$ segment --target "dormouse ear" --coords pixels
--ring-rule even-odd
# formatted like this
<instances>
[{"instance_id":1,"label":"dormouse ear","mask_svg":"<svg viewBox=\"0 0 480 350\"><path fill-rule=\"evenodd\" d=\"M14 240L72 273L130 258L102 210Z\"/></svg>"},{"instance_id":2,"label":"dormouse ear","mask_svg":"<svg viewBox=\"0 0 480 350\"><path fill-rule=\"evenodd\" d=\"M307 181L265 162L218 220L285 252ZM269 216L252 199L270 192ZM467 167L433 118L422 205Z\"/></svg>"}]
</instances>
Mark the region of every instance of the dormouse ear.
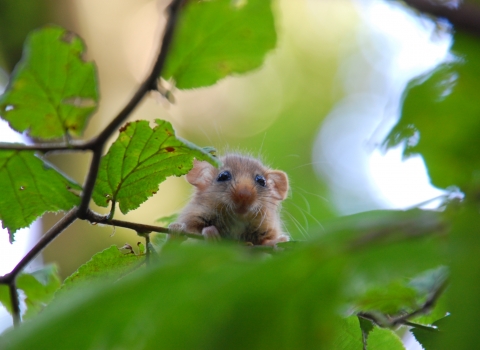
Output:
<instances>
[{"instance_id":1,"label":"dormouse ear","mask_svg":"<svg viewBox=\"0 0 480 350\"><path fill-rule=\"evenodd\" d=\"M213 173L214 167L209 163L205 161L200 161L194 160L194 166L186 176L187 181L191 184L195 186L201 191L208 187L213 177Z\"/></svg>"},{"instance_id":2,"label":"dormouse ear","mask_svg":"<svg viewBox=\"0 0 480 350\"><path fill-rule=\"evenodd\" d=\"M287 174L283 172L278 170L267 171L266 177L267 179L267 186L271 189L273 198L279 200L283 200L287 197L289 185L288 180Z\"/></svg>"}]
</instances>

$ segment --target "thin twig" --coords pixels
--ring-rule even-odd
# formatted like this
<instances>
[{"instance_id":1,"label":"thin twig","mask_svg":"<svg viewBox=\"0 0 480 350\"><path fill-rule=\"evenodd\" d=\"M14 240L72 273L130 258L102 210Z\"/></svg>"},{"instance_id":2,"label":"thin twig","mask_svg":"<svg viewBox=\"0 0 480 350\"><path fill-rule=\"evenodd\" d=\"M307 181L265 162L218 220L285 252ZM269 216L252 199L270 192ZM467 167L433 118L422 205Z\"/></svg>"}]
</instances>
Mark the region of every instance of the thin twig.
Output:
<instances>
[{"instance_id":1,"label":"thin twig","mask_svg":"<svg viewBox=\"0 0 480 350\"><path fill-rule=\"evenodd\" d=\"M88 174L83 187L81 199L81 203L79 207L78 214L78 218L84 220L87 211L89 206L94 187L98 174L100 166L100 162L102 157L104 145L100 144L101 145L96 146L94 150L89 169Z\"/></svg>"},{"instance_id":2,"label":"thin twig","mask_svg":"<svg viewBox=\"0 0 480 350\"><path fill-rule=\"evenodd\" d=\"M159 78L163 69L166 59L173 37L180 9L183 4L184 0L173 0L168 7L169 14L159 54L151 72L140 86L127 104L96 138L92 140L88 143L94 151L88 174L83 188L82 199L78 214L80 219L84 219L87 211L99 169L101 157L103 152L103 147L108 139L123 123L138 105L147 93L151 90L156 89L156 82Z\"/></svg>"},{"instance_id":3,"label":"thin twig","mask_svg":"<svg viewBox=\"0 0 480 350\"><path fill-rule=\"evenodd\" d=\"M19 151L28 150L45 152L56 151L65 151L69 152L76 151L81 151L90 150L91 145L86 142L78 142L69 144L63 143L41 143L29 145L24 144L14 143L0 142L0 149L7 150L17 150Z\"/></svg>"},{"instance_id":4,"label":"thin twig","mask_svg":"<svg viewBox=\"0 0 480 350\"><path fill-rule=\"evenodd\" d=\"M161 233L172 234L168 228L131 222L113 219L109 221L108 216L101 215L94 212L89 209L86 214L86 220L92 223L108 225L118 227L122 227L126 228L131 229L141 234L145 234L151 232L156 232ZM202 235L193 233L183 232L176 232L176 234L186 237L200 240L204 239Z\"/></svg>"},{"instance_id":5,"label":"thin twig","mask_svg":"<svg viewBox=\"0 0 480 350\"><path fill-rule=\"evenodd\" d=\"M14 278L53 240L64 230L77 219L77 209L76 207L72 209L61 219L43 235L41 239L37 243L22 259L9 274Z\"/></svg>"},{"instance_id":6,"label":"thin twig","mask_svg":"<svg viewBox=\"0 0 480 350\"><path fill-rule=\"evenodd\" d=\"M156 61L150 73L143 83L140 86L130 101L98 136L97 139L92 141L95 143L103 143L122 125L125 120L132 112L143 98L149 91L157 89L157 83L165 64L169 48L170 48L177 22L180 9L183 5L184 0L173 0L169 6L167 7L168 17L160 51Z\"/></svg>"},{"instance_id":7,"label":"thin twig","mask_svg":"<svg viewBox=\"0 0 480 350\"><path fill-rule=\"evenodd\" d=\"M71 210L50 229L40 240L23 258L10 273L0 277L0 284L5 284L9 286L13 312L14 325L18 325L21 319L20 314L18 294L16 287L16 279L18 275L48 244L78 218L85 219L92 213L89 209L89 205L98 173L101 159L106 142L134 110L149 91L156 89L156 83L162 72L172 40L180 10L185 0L173 0L168 7L169 14L159 54L151 72L126 105L103 131L96 137L87 142L82 142L71 144L37 144L33 145L9 144L4 143L0 144L0 149L25 150L34 150L43 152L58 151L92 150L93 154L88 173L83 188L80 206ZM130 223L118 220L110 220L106 222L94 221L95 222L117 226L131 228L139 232L168 232L168 229L153 226ZM184 234L192 238L204 238L200 235Z\"/></svg>"},{"instance_id":8,"label":"thin twig","mask_svg":"<svg viewBox=\"0 0 480 350\"><path fill-rule=\"evenodd\" d=\"M421 307L414 311L400 316L392 317L376 312L361 312L357 313L357 316L371 321L377 325L381 327L385 327L390 328L395 327L399 325L411 325L411 322L409 320L420 315L425 314L431 310L436 304L441 295L442 295L448 284L448 280L445 280L427 299Z\"/></svg>"},{"instance_id":9,"label":"thin twig","mask_svg":"<svg viewBox=\"0 0 480 350\"><path fill-rule=\"evenodd\" d=\"M14 280L8 285L9 287L9 291L12 310L12 312L13 322L14 326L18 326L21 323L21 319L20 304L18 292L16 286L16 281Z\"/></svg>"}]
</instances>

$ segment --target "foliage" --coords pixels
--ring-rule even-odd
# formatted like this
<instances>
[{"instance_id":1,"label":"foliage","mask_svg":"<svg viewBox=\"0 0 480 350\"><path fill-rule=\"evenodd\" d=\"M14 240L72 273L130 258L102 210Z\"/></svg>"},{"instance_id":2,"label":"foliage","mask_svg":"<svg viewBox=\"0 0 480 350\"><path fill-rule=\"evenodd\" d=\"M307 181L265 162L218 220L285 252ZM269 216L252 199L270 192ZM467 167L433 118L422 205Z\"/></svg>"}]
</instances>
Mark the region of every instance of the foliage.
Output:
<instances>
[{"instance_id":1,"label":"foliage","mask_svg":"<svg viewBox=\"0 0 480 350\"><path fill-rule=\"evenodd\" d=\"M49 211L54 212L62 210L68 210L79 203L79 198L77 193L82 187L67 178L61 173L30 151L2 150L0 154L0 180L3 188L0 200L0 217L3 227L8 229L11 243L14 241L14 234L18 229L29 226L37 217Z\"/></svg>"},{"instance_id":2,"label":"foliage","mask_svg":"<svg viewBox=\"0 0 480 350\"><path fill-rule=\"evenodd\" d=\"M15 130L21 132L28 130L29 137L48 139L66 137L70 135L79 136L83 133L88 118L96 108L98 96L95 68L94 64L84 62L81 56L84 52L84 44L78 37L58 27L46 27L42 30L33 32L28 38L22 59L16 67L7 91L2 96L0 100L0 108L3 119L8 121L11 127Z\"/></svg>"},{"instance_id":3,"label":"foliage","mask_svg":"<svg viewBox=\"0 0 480 350\"><path fill-rule=\"evenodd\" d=\"M169 55L166 68L162 76L166 79L173 79L177 88L182 89L188 89L212 85L225 76L235 73L244 73L256 68L262 64L266 52L274 48L276 39L273 17L270 7L270 1L259 0L241 1L220 0L216 1L196 1L189 4L183 13L178 29L177 38Z\"/></svg>"},{"instance_id":4,"label":"foliage","mask_svg":"<svg viewBox=\"0 0 480 350\"><path fill-rule=\"evenodd\" d=\"M21 273L17 279L17 288L23 292L25 296L26 312L23 317L24 319L28 319L35 315L40 311L52 300L55 293L61 285L56 266L54 265L49 265L32 273ZM5 285L0 285L0 301L11 314L12 310L11 303L7 291L8 287Z\"/></svg>"},{"instance_id":5,"label":"foliage","mask_svg":"<svg viewBox=\"0 0 480 350\"><path fill-rule=\"evenodd\" d=\"M160 120L156 120L157 126L152 130L146 121L139 121L127 124L120 132L118 137L102 160L93 197L97 205L106 207L111 202L119 202L122 213L135 209L157 191L159 184L169 176L179 176L187 174L193 166L193 158L210 162L214 165L218 165L218 161L207 152L192 144L177 138L170 123Z\"/></svg>"},{"instance_id":6,"label":"foliage","mask_svg":"<svg viewBox=\"0 0 480 350\"><path fill-rule=\"evenodd\" d=\"M446 204L442 211L371 211L325 222L323 232L304 242L287 242L274 249L233 244L214 245L202 243L161 248L156 237L150 243L150 226L113 220L115 204L124 213L137 208L154 194L165 177L187 174L195 158L219 165L211 151L177 138L170 123L157 119L153 128L145 121L131 122L121 128L116 140L101 159L107 136L100 142L70 143L70 136L80 136L98 101L95 67L81 59L84 48L80 39L56 26L35 31L27 40L24 54L0 103L2 116L15 129L41 139L64 138L65 145L30 149L21 145L4 145L0 151L0 181L3 191L0 201L0 218L11 235L48 211L72 210L74 218L112 225L126 225L147 239L137 255L132 248L123 253L115 245L97 254L61 284L54 266L31 273L19 273L23 266L0 278L0 301L15 317L15 293L10 293L10 285L24 293L26 308L23 318L32 320L0 337L0 349L51 349L61 344L66 348L226 348L245 348L404 349L396 327L413 326L412 333L426 349L475 348L477 336L474 327L480 302L472 282L480 280L478 245L478 173L480 166L475 152L479 135L478 105L471 102L478 71L478 47L467 44L479 40L460 33L455 37L458 59L408 90L402 118L384 143L388 146L406 143L406 156L419 151L425 158L432 179L437 186L459 185L466 199ZM178 30L164 70L154 71L166 79L173 79L179 89L209 86L231 73L245 73L259 66L275 44L276 36L270 2L261 0L240 1L215 0L173 3L171 17L180 10ZM94 155L90 172L83 186L78 186L48 164L35 150L92 151ZM108 218L82 209L82 201L90 202L90 194L97 205L112 207ZM45 236L59 234L71 221L52 229ZM455 82L439 93L438 85Z\"/></svg>"}]
</instances>

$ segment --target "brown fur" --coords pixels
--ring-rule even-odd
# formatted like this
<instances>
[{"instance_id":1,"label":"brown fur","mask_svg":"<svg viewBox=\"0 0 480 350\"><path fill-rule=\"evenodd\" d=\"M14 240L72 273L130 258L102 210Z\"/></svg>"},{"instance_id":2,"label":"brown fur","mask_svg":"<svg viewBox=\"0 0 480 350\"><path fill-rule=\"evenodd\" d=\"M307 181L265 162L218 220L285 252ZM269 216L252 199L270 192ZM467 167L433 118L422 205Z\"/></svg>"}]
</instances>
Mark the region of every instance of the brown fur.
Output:
<instances>
[{"instance_id":1,"label":"brown fur","mask_svg":"<svg viewBox=\"0 0 480 350\"><path fill-rule=\"evenodd\" d=\"M186 176L188 182L196 187L195 193L189 203L180 214L176 222L169 227L173 231L183 231L202 234L208 239L225 238L242 241L249 242L255 245L274 245L279 242L289 241L289 237L282 229L282 225L279 213L281 201L285 199L288 193L288 177L284 172L267 168L259 161L253 158L236 154L228 154L221 158L223 165L219 170L206 162L195 161L193 169ZM231 174L231 180L222 182L217 181L218 175L227 169ZM263 187L254 180L257 175L264 176L267 186Z\"/></svg>"}]
</instances>

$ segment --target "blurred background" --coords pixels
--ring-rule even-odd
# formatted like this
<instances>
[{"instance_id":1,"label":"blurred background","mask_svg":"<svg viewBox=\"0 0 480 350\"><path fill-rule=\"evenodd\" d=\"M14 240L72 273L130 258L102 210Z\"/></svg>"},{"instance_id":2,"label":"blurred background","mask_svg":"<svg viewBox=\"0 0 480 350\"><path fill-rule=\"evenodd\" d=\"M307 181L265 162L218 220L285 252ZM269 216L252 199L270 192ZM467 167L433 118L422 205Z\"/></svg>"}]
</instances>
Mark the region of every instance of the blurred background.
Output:
<instances>
[{"instance_id":1,"label":"blurred background","mask_svg":"<svg viewBox=\"0 0 480 350\"><path fill-rule=\"evenodd\" d=\"M270 166L287 172L291 182L291 192L283 207L285 226L295 240L322 233L322 223L336 216L383 208L407 208L439 196L443 190L431 187L422 158L418 156L403 160L401 147L386 152L380 144L399 117L403 93L410 80L433 69L448 58L452 39L448 24L436 22L396 1L366 0L274 0L273 5L278 37L277 47L267 55L262 67L246 75L229 77L211 87L185 91L174 91L175 104L171 105L159 95L153 94L145 99L129 120L164 118L172 123L178 135L201 146L214 146L221 153L231 150L252 153ZM86 58L96 62L100 85L100 106L89 122L84 138L94 137L124 106L147 73L157 51L165 22L164 10L169 1L161 0L41 0L1 0L0 5L0 87L4 87L15 64L20 58L23 41L29 31L47 23L59 24L83 37L88 49ZM120 228L94 226L78 220L43 252L43 261L57 263L62 277L66 277L95 253L113 244L122 245L127 242L133 246L142 239L133 232ZM171 178L162 184L157 194L138 209L124 216L117 210L116 218L155 225L155 220L179 211L187 202L192 189L183 178ZM32 243L61 217L49 213L33 226L30 241L23 239L29 232L18 232L18 243L9 245L6 231L0 239L1 274L8 273ZM47 158L79 183L83 183L91 155L79 154L51 155ZM7 135L7 125L1 124L1 141L13 141ZM105 209L94 207L98 212L105 213Z\"/></svg>"}]
</instances>

